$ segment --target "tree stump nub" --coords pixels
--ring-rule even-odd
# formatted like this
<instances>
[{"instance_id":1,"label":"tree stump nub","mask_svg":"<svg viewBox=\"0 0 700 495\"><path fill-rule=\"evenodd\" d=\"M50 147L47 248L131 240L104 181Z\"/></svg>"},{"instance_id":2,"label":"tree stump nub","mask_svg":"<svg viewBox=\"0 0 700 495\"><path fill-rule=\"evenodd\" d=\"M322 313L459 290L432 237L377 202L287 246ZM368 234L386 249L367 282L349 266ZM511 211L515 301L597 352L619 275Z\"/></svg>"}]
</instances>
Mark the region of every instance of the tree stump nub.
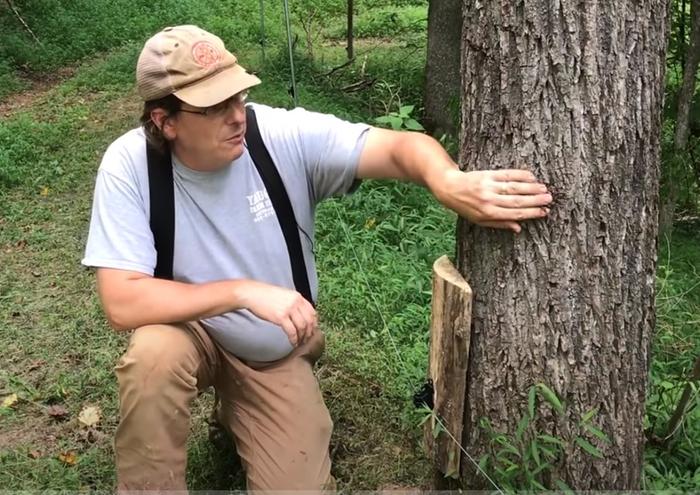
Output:
<instances>
[{"instance_id":1,"label":"tree stump nub","mask_svg":"<svg viewBox=\"0 0 700 495\"><path fill-rule=\"evenodd\" d=\"M466 381L470 341L471 324L472 290L447 256L442 256L433 264L433 287L430 354L429 361L429 378L433 381L434 393L433 417L425 423L425 438L428 451L436 469L448 477L458 478L460 471L461 448Z\"/></svg>"}]
</instances>

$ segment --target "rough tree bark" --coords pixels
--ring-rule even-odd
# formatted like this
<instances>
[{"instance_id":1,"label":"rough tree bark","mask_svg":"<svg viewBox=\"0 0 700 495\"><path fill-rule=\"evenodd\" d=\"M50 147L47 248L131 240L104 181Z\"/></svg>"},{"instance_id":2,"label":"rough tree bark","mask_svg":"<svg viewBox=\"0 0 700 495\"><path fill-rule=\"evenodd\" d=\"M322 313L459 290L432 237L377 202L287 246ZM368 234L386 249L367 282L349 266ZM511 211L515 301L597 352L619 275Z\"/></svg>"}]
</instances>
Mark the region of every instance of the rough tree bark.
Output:
<instances>
[{"instance_id":1,"label":"rough tree bark","mask_svg":"<svg viewBox=\"0 0 700 495\"><path fill-rule=\"evenodd\" d=\"M520 235L476 227L463 221L458 226L457 266L474 291L471 350L468 370L463 445L477 459L484 451L486 437L477 425L481 417L488 417L495 428L512 432L527 406L526 392L535 382L545 382L567 403L566 420L554 418L547 408L540 408L538 423L540 429L566 439L576 434L576 422L588 409L599 408L595 422L611 438L611 445L597 443L606 458L598 460L576 448L568 449L562 464L554 473L575 489L639 489L643 450L643 418L651 336L655 322L654 299L658 197L660 118L663 96L667 23L667 0L625 0L581 3L570 0L490 1L463 0L461 165L467 169L527 167L550 186L556 200L548 220L527 223ZM469 489L485 483L467 461L461 477Z\"/></svg>"},{"instance_id":2,"label":"rough tree bark","mask_svg":"<svg viewBox=\"0 0 700 495\"><path fill-rule=\"evenodd\" d=\"M458 111L460 88L460 78L459 74L460 60L460 44L462 24L461 9L462 0L431 0L429 4L428 23L428 33L425 88L424 89L424 105L425 109L424 122L426 129L433 133L447 133L455 135L457 131L456 118Z\"/></svg>"}]
</instances>

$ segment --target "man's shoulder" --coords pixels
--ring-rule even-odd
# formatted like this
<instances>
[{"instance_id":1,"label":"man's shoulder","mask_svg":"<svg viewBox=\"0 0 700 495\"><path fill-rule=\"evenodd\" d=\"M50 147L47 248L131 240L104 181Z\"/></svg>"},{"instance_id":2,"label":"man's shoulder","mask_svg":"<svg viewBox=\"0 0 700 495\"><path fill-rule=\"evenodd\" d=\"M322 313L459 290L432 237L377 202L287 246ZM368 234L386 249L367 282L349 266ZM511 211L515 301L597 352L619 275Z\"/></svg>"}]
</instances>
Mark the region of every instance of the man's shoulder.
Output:
<instances>
[{"instance_id":1,"label":"man's shoulder","mask_svg":"<svg viewBox=\"0 0 700 495\"><path fill-rule=\"evenodd\" d=\"M333 130L341 130L348 125L355 125L366 126L366 124L355 124L332 114L314 111L299 106L291 109L270 106L258 103L247 104L254 110L262 135L277 137L287 136L293 133L301 135L307 132L315 136L320 128L327 132Z\"/></svg>"},{"instance_id":2,"label":"man's shoulder","mask_svg":"<svg viewBox=\"0 0 700 495\"><path fill-rule=\"evenodd\" d=\"M113 141L109 146L106 153L137 153L141 151L145 152L145 135L142 127L134 128L124 133Z\"/></svg>"},{"instance_id":3,"label":"man's shoulder","mask_svg":"<svg viewBox=\"0 0 700 495\"><path fill-rule=\"evenodd\" d=\"M107 173L123 180L132 181L136 180L140 169L146 169L146 154L145 135L142 128L139 127L126 132L113 141L106 150L100 165L100 172Z\"/></svg>"}]
</instances>

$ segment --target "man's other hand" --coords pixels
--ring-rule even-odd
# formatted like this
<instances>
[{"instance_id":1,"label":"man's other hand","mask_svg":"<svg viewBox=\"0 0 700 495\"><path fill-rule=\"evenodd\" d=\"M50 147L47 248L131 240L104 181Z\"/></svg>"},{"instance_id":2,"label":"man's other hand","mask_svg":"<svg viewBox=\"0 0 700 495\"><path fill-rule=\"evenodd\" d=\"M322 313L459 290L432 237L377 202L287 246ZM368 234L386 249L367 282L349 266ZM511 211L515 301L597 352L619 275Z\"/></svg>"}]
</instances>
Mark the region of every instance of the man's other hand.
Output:
<instances>
[{"instance_id":1,"label":"man's other hand","mask_svg":"<svg viewBox=\"0 0 700 495\"><path fill-rule=\"evenodd\" d=\"M294 290L251 280L247 280L244 288L241 292L243 306L261 319L268 321L281 327L287 335L291 344L297 346L307 341L316 331L318 327L318 317L315 309L301 294Z\"/></svg>"}]
</instances>

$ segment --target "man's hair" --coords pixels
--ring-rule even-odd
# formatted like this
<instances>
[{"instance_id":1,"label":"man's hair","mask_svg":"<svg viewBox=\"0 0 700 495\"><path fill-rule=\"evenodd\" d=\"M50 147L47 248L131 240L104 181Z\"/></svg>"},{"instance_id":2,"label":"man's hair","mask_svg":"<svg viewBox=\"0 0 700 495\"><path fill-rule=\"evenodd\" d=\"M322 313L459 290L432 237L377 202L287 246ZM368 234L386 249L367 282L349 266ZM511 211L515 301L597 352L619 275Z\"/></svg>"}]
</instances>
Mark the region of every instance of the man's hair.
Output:
<instances>
[{"instance_id":1,"label":"man's hair","mask_svg":"<svg viewBox=\"0 0 700 495\"><path fill-rule=\"evenodd\" d=\"M168 152L170 148L169 143L163 134L161 129L151 120L151 112L158 108L163 109L170 116L174 115L181 109L182 101L175 96L171 94L162 98L145 102L140 120L144 130L147 139L150 144L160 151L164 153Z\"/></svg>"}]
</instances>

